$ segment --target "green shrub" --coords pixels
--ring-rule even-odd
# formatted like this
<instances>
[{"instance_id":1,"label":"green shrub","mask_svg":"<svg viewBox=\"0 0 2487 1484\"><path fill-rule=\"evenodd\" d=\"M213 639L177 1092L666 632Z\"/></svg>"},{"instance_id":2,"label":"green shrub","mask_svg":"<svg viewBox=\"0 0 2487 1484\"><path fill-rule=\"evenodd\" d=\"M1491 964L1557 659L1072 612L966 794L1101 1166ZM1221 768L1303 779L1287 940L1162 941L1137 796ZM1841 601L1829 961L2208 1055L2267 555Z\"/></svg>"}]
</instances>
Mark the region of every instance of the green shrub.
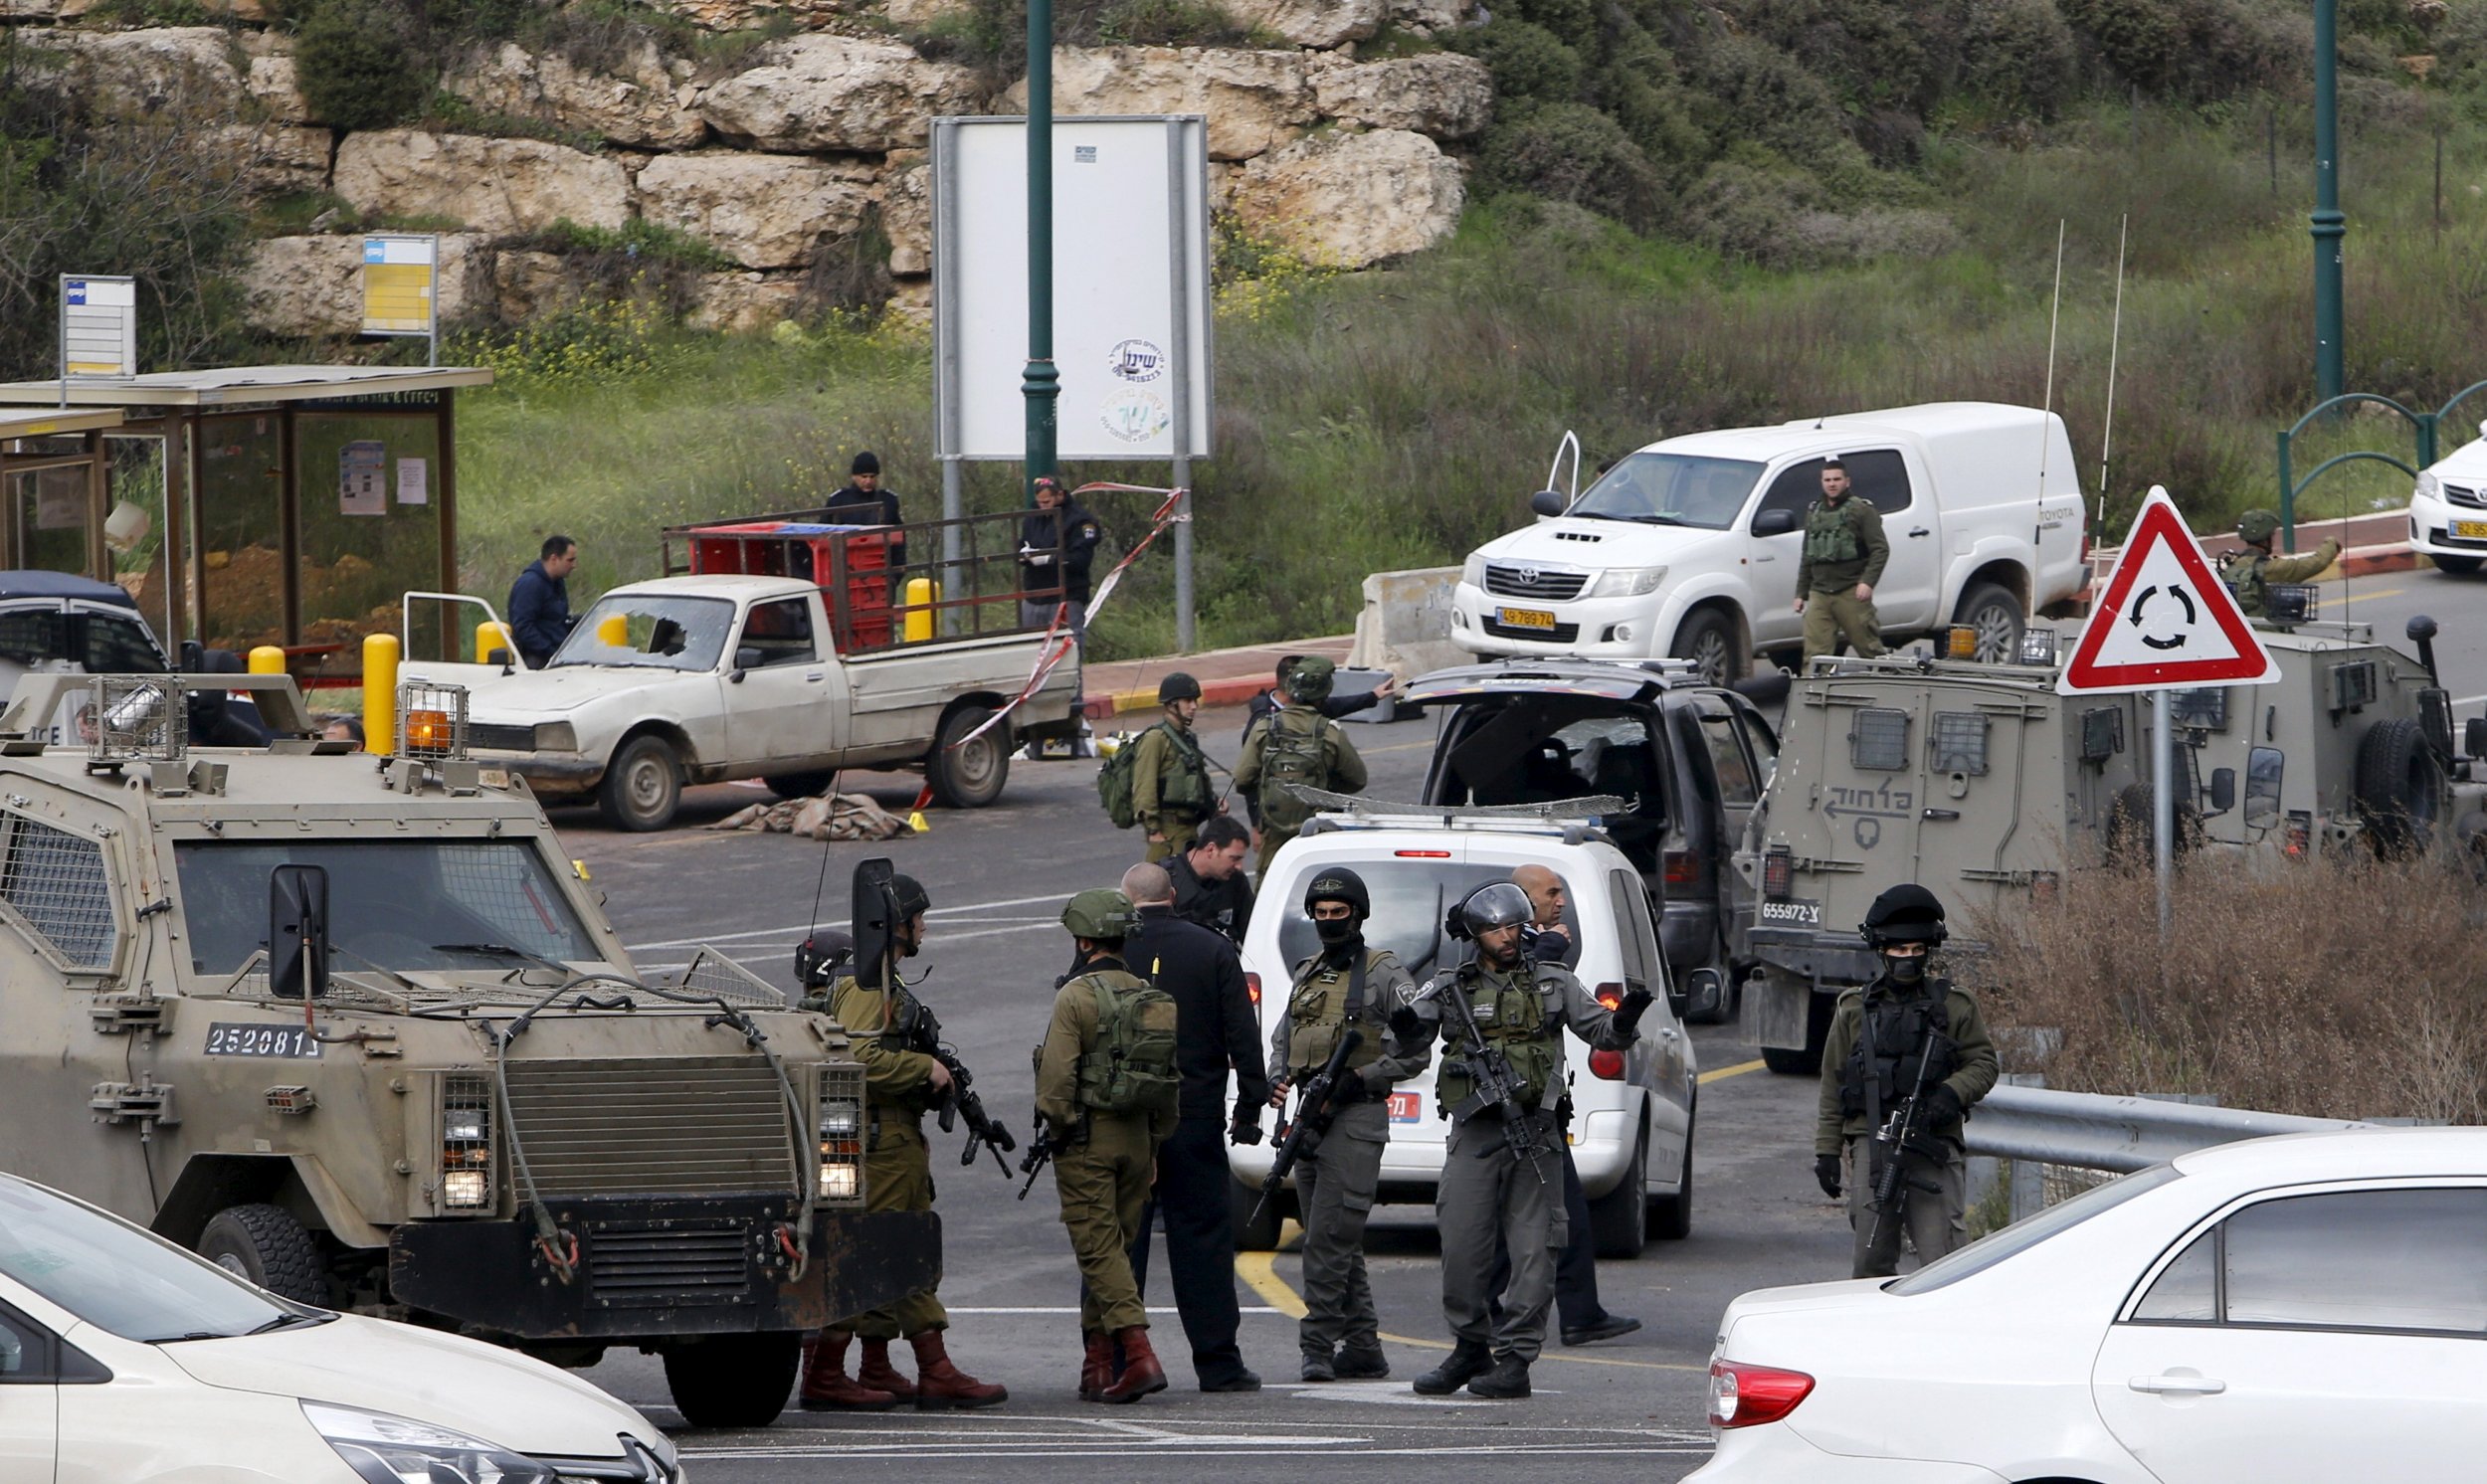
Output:
<instances>
[{"instance_id":1,"label":"green shrub","mask_svg":"<svg viewBox=\"0 0 2487 1484\"><path fill-rule=\"evenodd\" d=\"M1582 60L1579 54L1548 30L1525 21L1497 17L1485 26L1453 34L1450 45L1484 62L1491 74L1498 102L1578 102L1582 78Z\"/></svg>"},{"instance_id":2,"label":"green shrub","mask_svg":"<svg viewBox=\"0 0 2487 1484\"><path fill-rule=\"evenodd\" d=\"M1961 17L1959 86L1963 91L2011 111L2039 118L2052 117L2068 102L2078 82L2078 54L2070 29L2052 0L1966 0Z\"/></svg>"},{"instance_id":3,"label":"green shrub","mask_svg":"<svg viewBox=\"0 0 2487 1484\"><path fill-rule=\"evenodd\" d=\"M1520 0L1514 9L1518 19L1543 29L1565 44L1578 48L1594 48L1600 40L1600 15L1595 0Z\"/></svg>"},{"instance_id":4,"label":"green shrub","mask_svg":"<svg viewBox=\"0 0 2487 1484\"><path fill-rule=\"evenodd\" d=\"M296 81L313 117L340 129L386 128L415 116L432 97L437 73L404 11L376 0L322 0L300 26L295 53Z\"/></svg>"},{"instance_id":5,"label":"green shrub","mask_svg":"<svg viewBox=\"0 0 2487 1484\"><path fill-rule=\"evenodd\" d=\"M1583 103L1564 102L1530 108L1496 122L1486 135L1477 178L1483 189L1525 192L1550 200L1576 203L1644 231L1660 222L1665 193L1663 181L1640 149L1612 117Z\"/></svg>"}]
</instances>

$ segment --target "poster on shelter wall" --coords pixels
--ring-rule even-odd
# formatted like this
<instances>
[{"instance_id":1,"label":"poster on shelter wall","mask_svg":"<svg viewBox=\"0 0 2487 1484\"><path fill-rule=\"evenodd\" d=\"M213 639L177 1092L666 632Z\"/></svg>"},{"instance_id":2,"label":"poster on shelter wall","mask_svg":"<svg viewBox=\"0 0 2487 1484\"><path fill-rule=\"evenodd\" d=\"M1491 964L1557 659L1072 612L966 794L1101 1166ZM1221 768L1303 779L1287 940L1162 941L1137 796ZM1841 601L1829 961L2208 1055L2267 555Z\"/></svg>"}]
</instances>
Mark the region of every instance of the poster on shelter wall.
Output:
<instances>
[{"instance_id":1,"label":"poster on shelter wall","mask_svg":"<svg viewBox=\"0 0 2487 1484\"><path fill-rule=\"evenodd\" d=\"M428 503L428 460L419 458L396 460L396 500L400 506L420 506Z\"/></svg>"},{"instance_id":2,"label":"poster on shelter wall","mask_svg":"<svg viewBox=\"0 0 2487 1484\"><path fill-rule=\"evenodd\" d=\"M339 513L348 516L381 516L386 514L388 499L385 445L379 441L354 441L344 444L340 451Z\"/></svg>"}]
</instances>

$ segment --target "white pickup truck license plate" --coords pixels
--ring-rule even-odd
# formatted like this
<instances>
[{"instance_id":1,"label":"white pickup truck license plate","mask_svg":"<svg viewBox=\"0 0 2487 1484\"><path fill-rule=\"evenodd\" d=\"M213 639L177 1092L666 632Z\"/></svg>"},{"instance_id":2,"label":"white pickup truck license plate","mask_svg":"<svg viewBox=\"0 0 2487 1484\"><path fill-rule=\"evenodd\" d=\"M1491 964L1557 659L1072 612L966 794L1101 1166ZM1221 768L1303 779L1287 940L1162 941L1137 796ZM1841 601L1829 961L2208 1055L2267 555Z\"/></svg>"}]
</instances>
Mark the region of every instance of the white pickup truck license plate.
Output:
<instances>
[{"instance_id":1,"label":"white pickup truck license plate","mask_svg":"<svg viewBox=\"0 0 2487 1484\"><path fill-rule=\"evenodd\" d=\"M1498 608L1498 621L1503 627L1552 631L1556 626L1556 616L1552 611L1506 608Z\"/></svg>"}]
</instances>

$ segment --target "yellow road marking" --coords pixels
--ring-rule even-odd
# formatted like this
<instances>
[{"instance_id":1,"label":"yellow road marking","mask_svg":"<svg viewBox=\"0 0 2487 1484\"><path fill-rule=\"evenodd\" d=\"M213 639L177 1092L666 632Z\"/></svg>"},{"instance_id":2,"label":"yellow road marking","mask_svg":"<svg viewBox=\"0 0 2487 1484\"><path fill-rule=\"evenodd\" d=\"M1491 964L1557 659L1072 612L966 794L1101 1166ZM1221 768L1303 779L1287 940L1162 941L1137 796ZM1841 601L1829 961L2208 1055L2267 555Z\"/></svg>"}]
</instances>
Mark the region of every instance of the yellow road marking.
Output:
<instances>
[{"instance_id":1,"label":"yellow road marking","mask_svg":"<svg viewBox=\"0 0 2487 1484\"><path fill-rule=\"evenodd\" d=\"M1756 1059L1702 1073L1697 1078L1698 1085L1708 1085L1714 1082L1737 1076L1763 1068L1766 1064L1762 1059Z\"/></svg>"}]
</instances>

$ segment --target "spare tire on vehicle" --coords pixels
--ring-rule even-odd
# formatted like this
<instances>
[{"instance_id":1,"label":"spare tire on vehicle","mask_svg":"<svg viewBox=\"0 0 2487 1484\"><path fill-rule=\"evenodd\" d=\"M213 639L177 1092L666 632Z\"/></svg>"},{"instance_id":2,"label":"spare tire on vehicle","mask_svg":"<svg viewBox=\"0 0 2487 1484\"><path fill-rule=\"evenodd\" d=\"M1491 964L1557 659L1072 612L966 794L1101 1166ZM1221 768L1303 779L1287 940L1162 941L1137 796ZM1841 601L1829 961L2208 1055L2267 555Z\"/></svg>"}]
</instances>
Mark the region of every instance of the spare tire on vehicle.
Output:
<instances>
[{"instance_id":1,"label":"spare tire on vehicle","mask_svg":"<svg viewBox=\"0 0 2487 1484\"><path fill-rule=\"evenodd\" d=\"M2109 863L2132 867L2149 867L2155 858L2155 791L2149 783L2136 783L2119 790L2112 805L2106 835L2106 847ZM2179 859L2200 842L2203 825L2197 805L2181 802L2177 805L2172 854Z\"/></svg>"},{"instance_id":2,"label":"spare tire on vehicle","mask_svg":"<svg viewBox=\"0 0 2487 1484\"><path fill-rule=\"evenodd\" d=\"M2354 792L2358 808L2377 850L2386 855L2412 855L2429 847L2445 809L2446 783L2440 760L2427 744L2421 724L2413 718L2396 718L2378 723L2359 741Z\"/></svg>"}]
</instances>

